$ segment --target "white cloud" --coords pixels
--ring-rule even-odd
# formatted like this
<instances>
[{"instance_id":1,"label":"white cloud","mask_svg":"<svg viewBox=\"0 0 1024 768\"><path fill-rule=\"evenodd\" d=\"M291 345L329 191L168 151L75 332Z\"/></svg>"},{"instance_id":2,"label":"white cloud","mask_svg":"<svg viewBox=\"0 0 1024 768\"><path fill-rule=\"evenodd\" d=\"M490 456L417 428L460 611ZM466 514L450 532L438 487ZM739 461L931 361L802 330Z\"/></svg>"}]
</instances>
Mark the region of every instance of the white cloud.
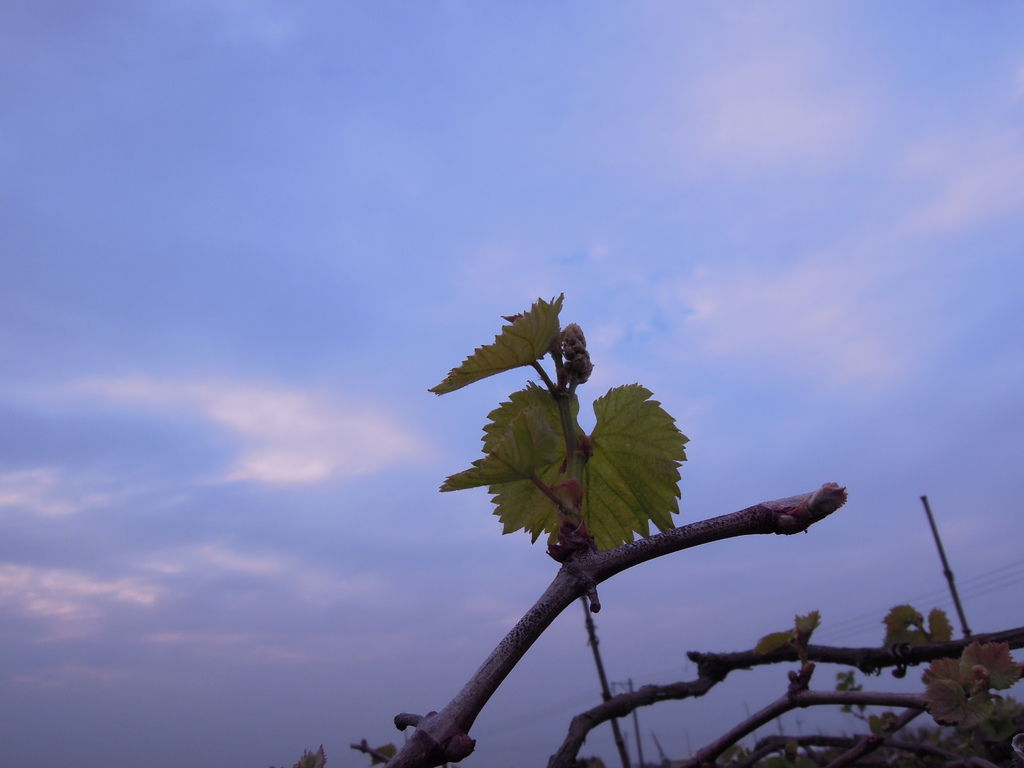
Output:
<instances>
[{"instance_id":1,"label":"white cloud","mask_svg":"<svg viewBox=\"0 0 1024 768\"><path fill-rule=\"evenodd\" d=\"M170 577L218 571L252 577L269 579L293 591L302 601L328 604L337 601L366 601L374 603L386 601L390 597L388 585L371 573L357 573L349 575L339 575L323 568L315 567L298 557L264 552L244 552L217 542L208 542L164 552L149 557L141 563L142 567Z\"/></svg>"},{"instance_id":2,"label":"white cloud","mask_svg":"<svg viewBox=\"0 0 1024 768\"><path fill-rule=\"evenodd\" d=\"M147 376L81 381L72 389L123 403L193 411L237 435L246 446L235 463L216 479L223 481L248 481L278 485L318 483L336 477L355 477L375 472L392 465L424 455L423 443L399 425L394 417L364 402L342 402L300 390L248 383L196 380L157 380Z\"/></svg>"},{"instance_id":3,"label":"white cloud","mask_svg":"<svg viewBox=\"0 0 1024 768\"><path fill-rule=\"evenodd\" d=\"M103 505L109 502L114 496L87 488L83 482L70 478L62 471L49 467L38 467L32 469L14 472L0 473L0 509L23 510L44 517L61 517L73 514L85 509Z\"/></svg>"},{"instance_id":4,"label":"white cloud","mask_svg":"<svg viewBox=\"0 0 1024 768\"><path fill-rule=\"evenodd\" d=\"M290 567L284 558L272 554L244 553L230 548L218 543L209 542L158 556L144 564L147 569L168 575L185 573L212 567L219 570L256 576L277 576Z\"/></svg>"},{"instance_id":5,"label":"white cloud","mask_svg":"<svg viewBox=\"0 0 1024 768\"><path fill-rule=\"evenodd\" d=\"M241 653L253 661L261 663L302 663L318 660L311 654L277 645L264 644L264 638L256 634L237 632L195 632L169 631L156 633L146 636L145 640L155 645L185 647L208 653L228 653L236 660Z\"/></svg>"},{"instance_id":6,"label":"white cloud","mask_svg":"<svg viewBox=\"0 0 1024 768\"><path fill-rule=\"evenodd\" d=\"M278 50L293 44L298 38L300 29L293 4L276 0L176 0L163 4L162 10L176 18L192 22L188 17L196 15L202 28L210 30L229 43L246 43L262 46L272 50Z\"/></svg>"},{"instance_id":7,"label":"white cloud","mask_svg":"<svg viewBox=\"0 0 1024 768\"><path fill-rule=\"evenodd\" d=\"M787 269L768 270L752 266L741 269L703 269L684 283L672 287L662 296L662 302L675 304L688 314L681 323L684 332L709 354L736 359L757 368L764 377L793 377L856 387L886 385L903 371L907 362L906 313L900 313L904 296L894 305L887 300L886 281L893 279L892 269L858 259L838 258L805 261Z\"/></svg>"},{"instance_id":8,"label":"white cloud","mask_svg":"<svg viewBox=\"0 0 1024 768\"><path fill-rule=\"evenodd\" d=\"M698 141L706 152L736 164L821 163L849 154L859 143L869 120L868 104L847 82L850 70L832 48L816 42L835 20L806 18L806 8L795 14L751 7L741 9L729 6L720 9L722 29L712 43L708 41L698 68L686 65L700 73L688 87L690 101L685 122L695 121ZM817 31L815 36L806 34L809 26ZM794 18L801 19L802 23L792 24Z\"/></svg>"},{"instance_id":9,"label":"white cloud","mask_svg":"<svg viewBox=\"0 0 1024 768\"><path fill-rule=\"evenodd\" d=\"M61 664L51 669L32 673L15 674L12 679L15 683L24 686L33 688L56 689L75 684L84 684L92 688L98 685L119 685L132 676L128 671L119 669L77 664Z\"/></svg>"},{"instance_id":10,"label":"white cloud","mask_svg":"<svg viewBox=\"0 0 1024 768\"><path fill-rule=\"evenodd\" d=\"M198 547L196 551L200 558L211 564L226 570L255 575L266 575L271 576L279 574L286 568L282 559L274 556L241 553L216 544L206 544Z\"/></svg>"},{"instance_id":11,"label":"white cloud","mask_svg":"<svg viewBox=\"0 0 1024 768\"><path fill-rule=\"evenodd\" d=\"M914 146L907 152L904 162L904 171L913 178L920 180L929 198L910 215L908 229L913 233L931 234L964 229L997 217L1024 211L1024 142L1011 135L994 135L977 132L972 135L923 141Z\"/></svg>"},{"instance_id":12,"label":"white cloud","mask_svg":"<svg viewBox=\"0 0 1024 768\"><path fill-rule=\"evenodd\" d=\"M147 608L155 604L162 592L160 588L134 578L100 579L75 570L45 568L16 564L0 564L0 602L9 604L30 615L59 622L62 628L62 635L77 635L109 609L112 603L124 603Z\"/></svg>"},{"instance_id":13,"label":"white cloud","mask_svg":"<svg viewBox=\"0 0 1024 768\"><path fill-rule=\"evenodd\" d=\"M730 65L708 72L696 89L696 118L703 147L708 152L737 163L820 162L849 154L857 144L864 125L863 107L848 97L836 93L825 85L812 82L809 74L819 70L817 63L796 51L761 52L754 58L738 59Z\"/></svg>"},{"instance_id":14,"label":"white cloud","mask_svg":"<svg viewBox=\"0 0 1024 768\"><path fill-rule=\"evenodd\" d=\"M81 504L66 498L61 498L57 490L60 484L58 471L50 468L38 468L31 470L0 474L0 508L24 509L45 517L57 517L73 514L81 508Z\"/></svg>"}]
</instances>

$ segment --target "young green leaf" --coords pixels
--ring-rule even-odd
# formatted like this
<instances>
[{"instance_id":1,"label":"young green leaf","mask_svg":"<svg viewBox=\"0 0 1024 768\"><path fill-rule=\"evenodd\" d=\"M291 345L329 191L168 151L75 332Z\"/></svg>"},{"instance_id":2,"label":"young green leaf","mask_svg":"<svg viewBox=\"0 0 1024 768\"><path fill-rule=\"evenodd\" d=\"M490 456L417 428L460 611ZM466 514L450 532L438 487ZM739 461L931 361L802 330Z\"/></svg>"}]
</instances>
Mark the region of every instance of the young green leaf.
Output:
<instances>
[{"instance_id":1,"label":"young green leaf","mask_svg":"<svg viewBox=\"0 0 1024 768\"><path fill-rule=\"evenodd\" d=\"M991 643L981 644L975 641L964 650L960 662L962 676L966 681L976 665L984 668L991 687L998 690L1010 688L1021 678L1021 666L1013 660L1007 643Z\"/></svg>"},{"instance_id":2,"label":"young green leaf","mask_svg":"<svg viewBox=\"0 0 1024 768\"><path fill-rule=\"evenodd\" d=\"M493 343L479 347L457 367L452 369L444 380L429 390L439 395L454 391L484 378L521 366L528 365L544 356L560 334L559 315L564 300L564 294L549 302L540 299L526 312L518 316L508 325L503 326Z\"/></svg>"},{"instance_id":3,"label":"young green leaf","mask_svg":"<svg viewBox=\"0 0 1024 768\"><path fill-rule=\"evenodd\" d=\"M793 637L793 633L789 630L784 632L779 632L771 633L762 637L754 648L755 653L762 655L767 654L788 646Z\"/></svg>"},{"instance_id":4,"label":"young green leaf","mask_svg":"<svg viewBox=\"0 0 1024 768\"><path fill-rule=\"evenodd\" d=\"M886 633L884 641L884 646L890 646L897 643L904 643L919 644L927 641L923 631L923 616L910 605L899 605L892 608L883 620L886 627Z\"/></svg>"},{"instance_id":5,"label":"young green leaf","mask_svg":"<svg viewBox=\"0 0 1024 768\"><path fill-rule=\"evenodd\" d=\"M929 713L938 724L956 725L962 728L974 727L984 720L992 707L991 697L986 691L970 696L958 682L948 679L936 679L929 684L924 695Z\"/></svg>"},{"instance_id":6,"label":"young green leaf","mask_svg":"<svg viewBox=\"0 0 1024 768\"><path fill-rule=\"evenodd\" d=\"M507 401L502 403L488 414L488 422L483 429L483 452L488 453L496 450L500 442L504 439L512 421L527 409L536 409L548 423L554 432L559 433L561 428L559 411L556 401L548 391L530 381L524 389L512 393ZM574 414L578 413L578 401L574 398Z\"/></svg>"},{"instance_id":7,"label":"young green leaf","mask_svg":"<svg viewBox=\"0 0 1024 768\"><path fill-rule=\"evenodd\" d=\"M636 532L645 537L649 534L649 521L663 531L674 527L671 515L678 512L678 467L685 458L684 444L689 440L677 429L673 418L660 407L660 403L649 399L652 393L638 384L615 387L593 403L597 422L591 438L592 452L584 471L584 519L599 549L608 549L633 539Z\"/></svg>"},{"instance_id":8,"label":"young green leaf","mask_svg":"<svg viewBox=\"0 0 1024 768\"><path fill-rule=\"evenodd\" d=\"M938 723L956 725L962 728L970 728L978 725L987 719L993 710L995 700L989 692L989 688L1003 689L1011 686L1020 678L1021 668L1010 656L1008 643L990 643L982 645L976 641L965 649L959 660L945 658L934 660L921 678L927 686L925 696L930 714Z\"/></svg>"},{"instance_id":9,"label":"young green leaf","mask_svg":"<svg viewBox=\"0 0 1024 768\"><path fill-rule=\"evenodd\" d=\"M885 736L891 733L897 721L897 715L889 710L876 715L868 715L868 721L869 729L873 735L880 736Z\"/></svg>"},{"instance_id":10,"label":"young green leaf","mask_svg":"<svg viewBox=\"0 0 1024 768\"><path fill-rule=\"evenodd\" d=\"M922 676L922 681L927 685L936 680L946 679L955 681L959 684L961 681L961 666L959 660L950 658L941 658L933 661L925 671Z\"/></svg>"},{"instance_id":11,"label":"young green leaf","mask_svg":"<svg viewBox=\"0 0 1024 768\"><path fill-rule=\"evenodd\" d=\"M553 535L557 532L559 524L557 509L550 498L539 489L532 479L495 470L494 481L477 483L485 477L485 470L475 464L473 468L448 479L441 490L445 490L487 484L496 508L494 512L503 524L503 534L523 530L530 534L533 541L546 532ZM533 473L539 481L550 487L559 482L565 450L560 438L561 422L557 403L548 391L530 382L525 388L514 393L489 414L482 439L485 453L502 455L510 435L515 433L514 427L527 411L532 413L531 419L538 432L545 434L544 440L549 440L551 434L558 435L556 449L550 462L545 466L535 460ZM571 412L574 418L578 412L578 401L574 397ZM547 427L542 427L535 422L538 417ZM485 458L478 463L487 463Z\"/></svg>"},{"instance_id":12,"label":"young green leaf","mask_svg":"<svg viewBox=\"0 0 1024 768\"><path fill-rule=\"evenodd\" d=\"M856 682L856 673L852 670L840 671L836 673L836 691L859 691L863 690L863 685Z\"/></svg>"},{"instance_id":13,"label":"young green leaf","mask_svg":"<svg viewBox=\"0 0 1024 768\"><path fill-rule=\"evenodd\" d=\"M398 752L396 748L393 744L389 743L375 749L371 755L371 766L383 763L384 761L380 759L377 755L390 759L392 757Z\"/></svg>"},{"instance_id":14,"label":"young green leaf","mask_svg":"<svg viewBox=\"0 0 1024 768\"><path fill-rule=\"evenodd\" d=\"M953 629L945 612L937 608L930 611L928 620L929 628L929 642L945 642L952 639Z\"/></svg>"},{"instance_id":15,"label":"young green leaf","mask_svg":"<svg viewBox=\"0 0 1024 768\"><path fill-rule=\"evenodd\" d=\"M484 441L491 446L490 452L483 458L473 462L472 468L448 477L439 490L449 491L522 480L528 480L557 461L559 457L559 435L552 428L543 411L536 407L528 407L523 409L512 418L498 437L489 436Z\"/></svg>"},{"instance_id":16,"label":"young green leaf","mask_svg":"<svg viewBox=\"0 0 1024 768\"><path fill-rule=\"evenodd\" d=\"M816 610L803 616L797 615L795 618L795 632L798 637L802 637L806 640L809 639L814 630L820 625L820 612Z\"/></svg>"},{"instance_id":17,"label":"young green leaf","mask_svg":"<svg viewBox=\"0 0 1024 768\"><path fill-rule=\"evenodd\" d=\"M542 535L548 533L552 541L557 534L559 522L557 509L549 497L544 494L530 479L493 485L489 488L495 508L494 513L502 523L504 535L521 529L530 534L533 543ZM539 480L550 487L558 481L561 474L559 461L538 473Z\"/></svg>"}]
</instances>

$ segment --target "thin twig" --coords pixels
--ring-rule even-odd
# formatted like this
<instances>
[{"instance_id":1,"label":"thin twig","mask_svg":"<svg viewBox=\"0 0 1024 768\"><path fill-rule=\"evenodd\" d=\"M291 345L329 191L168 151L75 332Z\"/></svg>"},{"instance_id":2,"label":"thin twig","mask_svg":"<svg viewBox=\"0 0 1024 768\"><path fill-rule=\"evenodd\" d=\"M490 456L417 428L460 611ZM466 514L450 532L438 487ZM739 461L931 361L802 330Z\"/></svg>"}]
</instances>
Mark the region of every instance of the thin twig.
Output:
<instances>
[{"instance_id":1,"label":"thin twig","mask_svg":"<svg viewBox=\"0 0 1024 768\"><path fill-rule=\"evenodd\" d=\"M860 738L855 736L803 735L782 735L765 736L758 741L750 755L734 764L734 768L749 768L766 755L786 749L789 744L805 747L815 746L820 747L847 748L854 747ZM896 751L940 757L948 761L962 762L975 760L980 768L998 768L990 762L981 758L967 758L954 752L926 743L905 741L885 736L884 747Z\"/></svg>"},{"instance_id":2,"label":"thin twig","mask_svg":"<svg viewBox=\"0 0 1024 768\"><path fill-rule=\"evenodd\" d=\"M557 389L547 373L537 360L533 360L531 365L538 373L542 379L551 394L553 395L557 394Z\"/></svg>"},{"instance_id":3,"label":"thin twig","mask_svg":"<svg viewBox=\"0 0 1024 768\"><path fill-rule=\"evenodd\" d=\"M859 691L818 692L802 691L794 694L786 694L738 724L714 741L701 749L691 758L681 764L681 768L696 768L701 765L713 763L725 750L758 728L792 709L812 706L831 705L865 705L896 706L921 710L927 707L922 695L894 693L879 693Z\"/></svg>"},{"instance_id":4,"label":"thin twig","mask_svg":"<svg viewBox=\"0 0 1024 768\"><path fill-rule=\"evenodd\" d=\"M390 758L375 748L371 748L365 738L359 744L350 744L351 749L365 753L371 756L374 760L385 764Z\"/></svg>"},{"instance_id":5,"label":"thin twig","mask_svg":"<svg viewBox=\"0 0 1024 768\"><path fill-rule=\"evenodd\" d=\"M842 768L853 763L882 746L888 736L897 732L919 715L924 710L917 708L908 708L898 716L894 722L887 726L885 735L870 734L860 738L854 746L829 763L825 768Z\"/></svg>"}]
</instances>

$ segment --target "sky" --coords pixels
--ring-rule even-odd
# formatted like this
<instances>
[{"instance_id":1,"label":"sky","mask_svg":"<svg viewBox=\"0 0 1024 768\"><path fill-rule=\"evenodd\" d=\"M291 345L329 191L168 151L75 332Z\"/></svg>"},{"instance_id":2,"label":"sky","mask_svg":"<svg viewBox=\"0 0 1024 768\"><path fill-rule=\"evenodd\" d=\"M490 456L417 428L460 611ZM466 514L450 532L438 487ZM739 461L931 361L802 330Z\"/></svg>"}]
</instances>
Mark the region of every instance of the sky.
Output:
<instances>
[{"instance_id":1,"label":"sky","mask_svg":"<svg viewBox=\"0 0 1024 768\"><path fill-rule=\"evenodd\" d=\"M290 764L322 743L333 768L368 765L348 744L401 742L393 714L441 709L553 577L557 565L523 533L503 535L483 490L438 494L440 482L478 457L485 414L530 378L523 368L438 398L426 390L501 328L501 317L565 292L562 320L582 325L596 369L581 393L583 427L593 425L589 402L617 384L643 383L689 436L678 521L691 522L836 481L849 487L849 504L804 535L724 541L627 571L601 587L600 649L616 687L693 678L686 650L740 651L814 608L822 612L821 643L879 646L885 610L901 602L953 611L919 496L928 494L975 633L1024 625L1018 489L1024 445L1024 6L1016 2L558 2L179 0L70 2L7 0L0 10L0 756L4 763L97 768L136 757L150 767ZM474 765L513 768L544 764L575 715L600 701L581 611L570 607L539 641L476 721ZM786 668L737 673L703 700L662 704L639 712L646 758L656 757L651 731L671 757L687 754L784 692ZM850 717L802 712L783 728L857 729ZM615 758L607 728L593 732L582 753ZM832 689L835 671L823 666L811 687ZM866 682L881 691L900 684L886 675Z\"/></svg>"}]
</instances>

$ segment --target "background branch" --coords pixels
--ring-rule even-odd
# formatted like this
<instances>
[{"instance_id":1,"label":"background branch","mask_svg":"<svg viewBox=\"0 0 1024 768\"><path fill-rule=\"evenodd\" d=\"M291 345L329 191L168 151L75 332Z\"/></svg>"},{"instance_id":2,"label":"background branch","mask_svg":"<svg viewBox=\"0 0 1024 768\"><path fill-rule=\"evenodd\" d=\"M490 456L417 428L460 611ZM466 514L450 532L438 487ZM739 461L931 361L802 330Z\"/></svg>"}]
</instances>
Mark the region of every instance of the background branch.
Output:
<instances>
[{"instance_id":1,"label":"background branch","mask_svg":"<svg viewBox=\"0 0 1024 768\"><path fill-rule=\"evenodd\" d=\"M807 649L807 660L825 663L833 663L854 667L867 674L873 674L889 667L911 666L932 661L939 658L958 658L965 647L975 641L983 643L996 642L1007 642L1012 649L1024 647L1024 626L992 633L979 634L956 640L923 644L901 644L891 648L855 648L809 645ZM753 650L730 653L710 653L691 651L686 656L697 665L700 676L715 679L723 679L730 671L786 661L800 661L795 648L787 646L769 653L760 654Z\"/></svg>"},{"instance_id":2,"label":"background branch","mask_svg":"<svg viewBox=\"0 0 1024 768\"><path fill-rule=\"evenodd\" d=\"M924 710L916 708L908 708L896 718L894 722L886 728L887 732L884 736L872 734L863 736L848 750L829 763L825 768L841 768L854 763L864 756L880 748L886 742L886 737L899 731L920 714Z\"/></svg>"},{"instance_id":3,"label":"background branch","mask_svg":"<svg viewBox=\"0 0 1024 768\"><path fill-rule=\"evenodd\" d=\"M572 765L589 731L611 718L628 716L635 708L669 700L675 700L701 696L727 677L730 672L762 665L800 661L797 651L790 646L765 654L752 650L732 653L712 653L688 652L688 657L697 664L698 676L695 680L664 685L646 685L634 692L620 694L574 717L569 726L567 735L559 749L549 760L549 768L557 768ZM856 667L867 673L879 672L882 668L907 666L942 658L958 658L966 646L973 642L1007 642L1012 649L1024 647L1024 626L953 641L909 646L900 646L895 649L873 648L850 648L809 645L806 656L809 661L839 664Z\"/></svg>"},{"instance_id":4,"label":"background branch","mask_svg":"<svg viewBox=\"0 0 1024 768\"><path fill-rule=\"evenodd\" d=\"M801 747L825 747L846 749L855 746L861 737L853 736L816 735L771 735L758 740L752 753L742 761L736 763L735 768L747 768L771 753L786 750L791 743ZM995 768L994 764L981 758L965 758L964 756L928 743L904 741L890 737L884 737L882 746L898 751L924 755L931 755L953 762L965 762L986 768Z\"/></svg>"},{"instance_id":5,"label":"background branch","mask_svg":"<svg viewBox=\"0 0 1024 768\"><path fill-rule=\"evenodd\" d=\"M713 742L697 751L695 755L681 764L680 768L697 768L704 764L710 764L728 748L764 724L795 708L826 705L876 705L924 710L927 706L924 697L916 694L882 693L856 691L826 692L803 691L784 695L747 719L738 724Z\"/></svg>"}]
</instances>

